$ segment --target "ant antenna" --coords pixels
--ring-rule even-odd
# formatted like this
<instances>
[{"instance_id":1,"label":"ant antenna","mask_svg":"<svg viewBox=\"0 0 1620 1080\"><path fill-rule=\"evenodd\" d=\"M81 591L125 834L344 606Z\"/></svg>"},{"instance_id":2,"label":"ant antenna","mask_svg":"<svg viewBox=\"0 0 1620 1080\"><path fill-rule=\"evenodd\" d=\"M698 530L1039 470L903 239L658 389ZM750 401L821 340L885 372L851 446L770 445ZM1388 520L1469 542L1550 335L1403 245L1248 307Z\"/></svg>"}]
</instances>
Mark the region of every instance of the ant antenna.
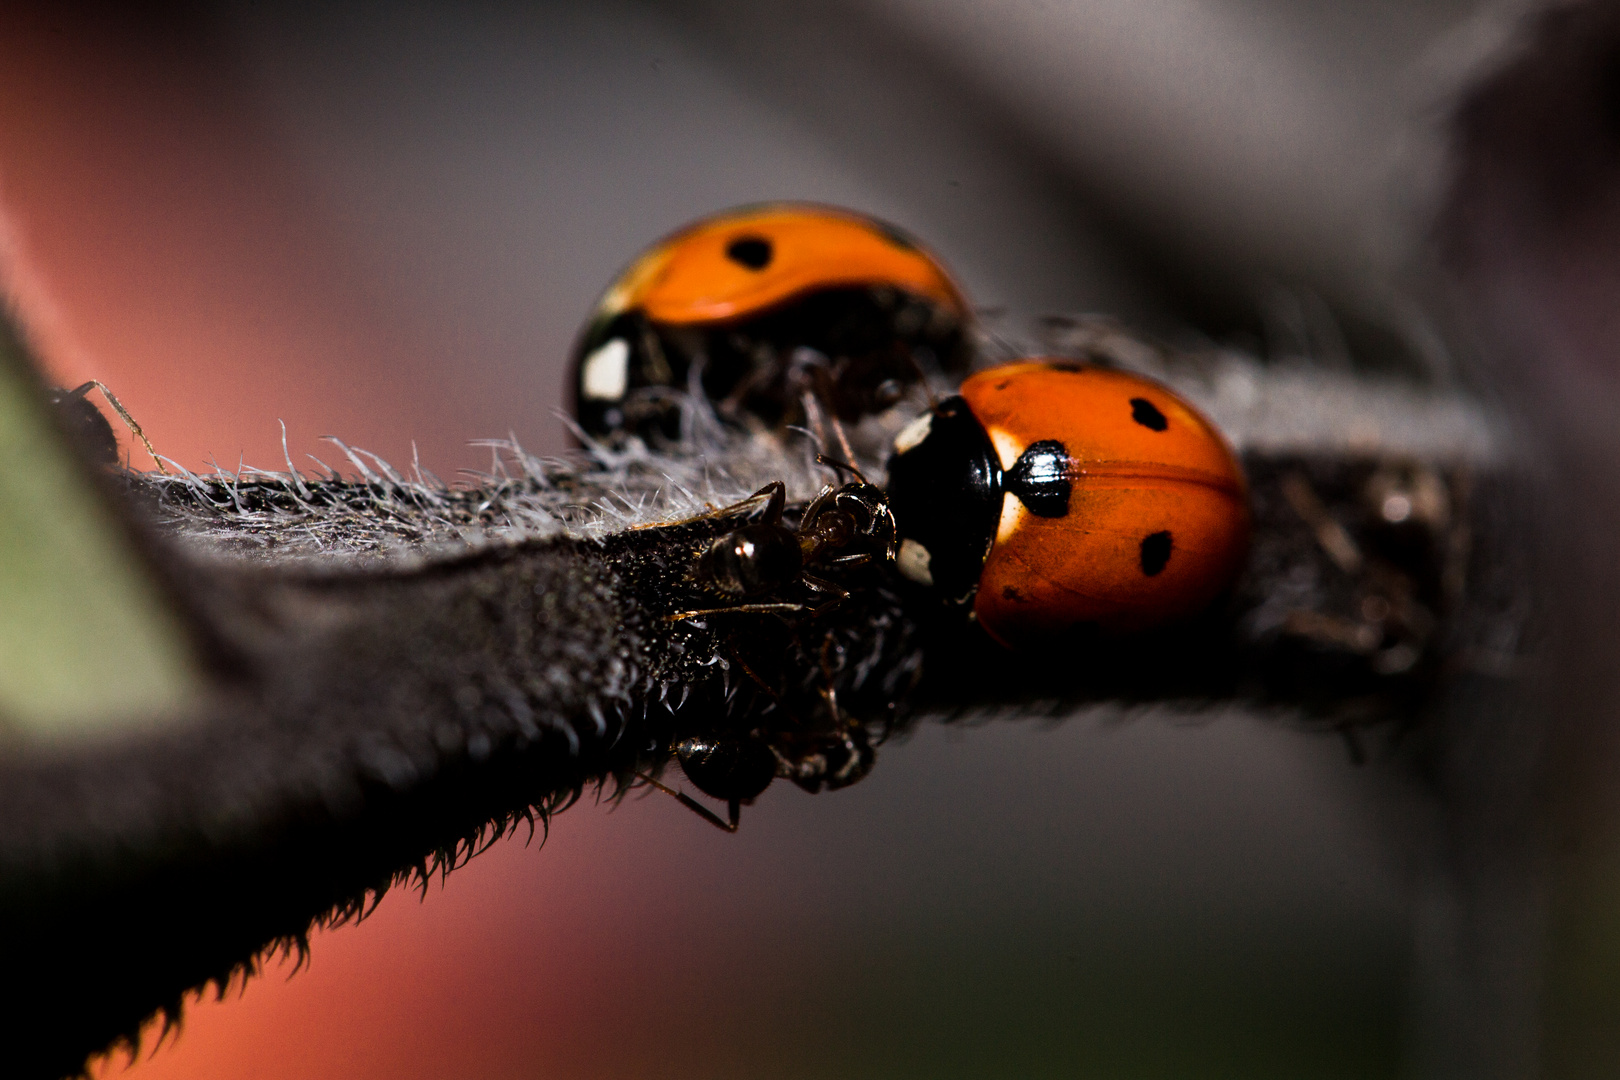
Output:
<instances>
[{"instance_id":1,"label":"ant antenna","mask_svg":"<svg viewBox=\"0 0 1620 1080\"><path fill-rule=\"evenodd\" d=\"M71 397L84 398L92 388L97 389L117 413L130 431L142 444L148 454L157 466L159 472L168 475L168 470L137 422L105 384L98 380L92 379L69 391Z\"/></svg>"},{"instance_id":2,"label":"ant antenna","mask_svg":"<svg viewBox=\"0 0 1620 1080\"><path fill-rule=\"evenodd\" d=\"M847 474L857 481L863 484L870 483L857 467L846 460L836 459L822 453L817 453L816 462L832 470L841 476Z\"/></svg>"}]
</instances>

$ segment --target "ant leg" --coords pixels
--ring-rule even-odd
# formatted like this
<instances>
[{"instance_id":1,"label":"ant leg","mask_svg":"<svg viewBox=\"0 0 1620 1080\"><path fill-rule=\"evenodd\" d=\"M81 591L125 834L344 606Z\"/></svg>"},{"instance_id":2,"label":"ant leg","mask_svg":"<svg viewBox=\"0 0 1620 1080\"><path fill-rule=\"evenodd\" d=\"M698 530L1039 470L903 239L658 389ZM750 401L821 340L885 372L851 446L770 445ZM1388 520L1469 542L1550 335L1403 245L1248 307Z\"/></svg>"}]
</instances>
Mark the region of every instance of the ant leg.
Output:
<instances>
[{"instance_id":1,"label":"ant leg","mask_svg":"<svg viewBox=\"0 0 1620 1080\"><path fill-rule=\"evenodd\" d=\"M732 657L738 664L746 675L772 698L779 700L780 696L777 691L770 687L743 657L733 649Z\"/></svg>"},{"instance_id":2,"label":"ant leg","mask_svg":"<svg viewBox=\"0 0 1620 1080\"><path fill-rule=\"evenodd\" d=\"M731 516L743 513L754 513L753 507L762 497L766 500L762 515L763 521L768 524L776 524L780 522L785 505L785 484L781 481L771 481L747 498L701 517Z\"/></svg>"},{"instance_id":3,"label":"ant leg","mask_svg":"<svg viewBox=\"0 0 1620 1080\"><path fill-rule=\"evenodd\" d=\"M635 525L630 527L633 531L687 524L716 518L746 516L763 512L767 524L779 524L785 505L785 485L780 481L772 481L753 494L742 500L717 509L711 509L703 513L671 522L655 522ZM759 505L761 499L765 500L762 512Z\"/></svg>"},{"instance_id":4,"label":"ant leg","mask_svg":"<svg viewBox=\"0 0 1620 1080\"><path fill-rule=\"evenodd\" d=\"M806 586L816 592L837 594L840 599L848 599L851 595L849 591L836 584L809 574L802 574L802 580Z\"/></svg>"},{"instance_id":5,"label":"ant leg","mask_svg":"<svg viewBox=\"0 0 1620 1080\"><path fill-rule=\"evenodd\" d=\"M862 759L851 733L860 725L851 717L843 712L838 702L833 670L828 654L834 649L842 649L830 633L824 640L821 651L821 663L824 682L823 697L827 703L835 730L843 741L844 748L849 751L849 756L843 765L829 775L829 782L836 781L840 786L852 782L851 777L861 765Z\"/></svg>"},{"instance_id":6,"label":"ant leg","mask_svg":"<svg viewBox=\"0 0 1620 1080\"><path fill-rule=\"evenodd\" d=\"M829 658L829 652L837 646L833 635L829 633L824 639L820 653L820 665L822 669L823 680L822 695L828 706L835 731L842 733L846 730L845 718L838 704L834 673Z\"/></svg>"},{"instance_id":7,"label":"ant leg","mask_svg":"<svg viewBox=\"0 0 1620 1080\"><path fill-rule=\"evenodd\" d=\"M729 822L721 819L709 809L687 795L669 787L645 773L637 772L634 774L649 785L675 798L683 805L710 823L726 832L733 833L738 831L740 816L740 805L738 800L728 800L728 814Z\"/></svg>"},{"instance_id":8,"label":"ant leg","mask_svg":"<svg viewBox=\"0 0 1620 1080\"><path fill-rule=\"evenodd\" d=\"M834 487L824 485L819 493L808 505L801 518L800 532L805 531L819 516L828 501L836 499L837 491Z\"/></svg>"},{"instance_id":9,"label":"ant leg","mask_svg":"<svg viewBox=\"0 0 1620 1080\"><path fill-rule=\"evenodd\" d=\"M871 562L875 556L868 552L842 556L827 560L825 565L838 566L851 566L864 565Z\"/></svg>"},{"instance_id":10,"label":"ant leg","mask_svg":"<svg viewBox=\"0 0 1620 1080\"><path fill-rule=\"evenodd\" d=\"M820 579L807 573L802 576L802 581L807 587L816 592L834 594L832 598L820 604L812 609L812 615L818 616L835 608L850 598L851 592L831 582Z\"/></svg>"},{"instance_id":11,"label":"ant leg","mask_svg":"<svg viewBox=\"0 0 1620 1080\"><path fill-rule=\"evenodd\" d=\"M885 553L887 562L891 564L896 561L899 541L899 529L891 507L885 497L881 505L881 510L888 522L888 540Z\"/></svg>"},{"instance_id":12,"label":"ant leg","mask_svg":"<svg viewBox=\"0 0 1620 1080\"><path fill-rule=\"evenodd\" d=\"M745 604L728 607L690 610L663 616L665 622L674 622L709 615L737 613L775 613L802 612L808 609L806 605L794 603L759 603L755 604Z\"/></svg>"},{"instance_id":13,"label":"ant leg","mask_svg":"<svg viewBox=\"0 0 1620 1080\"><path fill-rule=\"evenodd\" d=\"M758 498L762 495L768 495L768 499L764 513L764 523L775 525L781 522L785 505L785 484L781 481L772 481L750 497L750 501Z\"/></svg>"}]
</instances>

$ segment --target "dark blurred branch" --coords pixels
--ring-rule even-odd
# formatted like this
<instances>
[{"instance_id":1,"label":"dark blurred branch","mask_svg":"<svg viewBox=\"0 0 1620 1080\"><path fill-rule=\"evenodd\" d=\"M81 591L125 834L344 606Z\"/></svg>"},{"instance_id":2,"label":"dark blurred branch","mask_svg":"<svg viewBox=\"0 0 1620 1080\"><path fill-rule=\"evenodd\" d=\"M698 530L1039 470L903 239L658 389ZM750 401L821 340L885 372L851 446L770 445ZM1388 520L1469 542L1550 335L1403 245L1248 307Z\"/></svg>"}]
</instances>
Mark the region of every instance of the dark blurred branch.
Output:
<instances>
[{"instance_id":1,"label":"dark blurred branch","mask_svg":"<svg viewBox=\"0 0 1620 1080\"><path fill-rule=\"evenodd\" d=\"M217 639L214 695L180 725L109 744L18 750L0 762L0 898L9 971L27 974L34 1001L8 1014L30 1071L63 1070L207 979L222 979L274 941L298 940L314 920L354 913L394 881L453 864L491 834L544 816L592 784L619 791L635 769L660 770L682 734L720 729L790 736L825 716L824 689L878 737L927 713L949 717L1016 705L1062 715L1099 701L1253 701L1349 733L1359 754L1369 726L1409 726L1445 681L1498 682L1516 675L1527 599L1502 551L1506 477L1456 464L1399 457L1248 454L1258 539L1249 571L1230 599L1195 624L1136 639L1076 639L1039 656L1007 655L970 626L921 605L885 572L873 574L844 606L814 620L735 615L667 622L699 601L690 573L707 541L739 523L726 515L577 539L604 491L599 475L530 462L532 475L457 493L373 473L360 482L282 477L172 481L131 477L133 495L187 531L223 535L262 554L252 561L166 549L172 570ZM420 536L485 522L538 499L557 535L426 557L406 548L364 564L261 557L301 530ZM58 1045L22 1037L69 995L79 1034ZM761 640L779 691L766 694L742 669ZM1323 544L1325 518L1338 523L1339 543ZM85 983L115 955L120 970Z\"/></svg>"}]
</instances>

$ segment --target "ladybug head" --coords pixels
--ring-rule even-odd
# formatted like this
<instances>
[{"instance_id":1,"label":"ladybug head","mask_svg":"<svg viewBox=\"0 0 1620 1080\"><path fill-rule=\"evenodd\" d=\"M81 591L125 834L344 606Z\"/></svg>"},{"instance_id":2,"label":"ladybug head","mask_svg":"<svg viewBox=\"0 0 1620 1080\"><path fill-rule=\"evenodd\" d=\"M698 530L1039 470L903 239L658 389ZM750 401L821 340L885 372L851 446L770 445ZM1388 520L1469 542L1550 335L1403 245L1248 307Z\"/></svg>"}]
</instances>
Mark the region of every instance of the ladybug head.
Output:
<instances>
[{"instance_id":1,"label":"ladybug head","mask_svg":"<svg viewBox=\"0 0 1620 1080\"><path fill-rule=\"evenodd\" d=\"M933 589L948 600L965 604L972 597L995 534L1003 493L1003 473L988 435L963 398L957 395L943 402L899 432L888 465L888 496L898 533L897 566L906 578Z\"/></svg>"}]
</instances>

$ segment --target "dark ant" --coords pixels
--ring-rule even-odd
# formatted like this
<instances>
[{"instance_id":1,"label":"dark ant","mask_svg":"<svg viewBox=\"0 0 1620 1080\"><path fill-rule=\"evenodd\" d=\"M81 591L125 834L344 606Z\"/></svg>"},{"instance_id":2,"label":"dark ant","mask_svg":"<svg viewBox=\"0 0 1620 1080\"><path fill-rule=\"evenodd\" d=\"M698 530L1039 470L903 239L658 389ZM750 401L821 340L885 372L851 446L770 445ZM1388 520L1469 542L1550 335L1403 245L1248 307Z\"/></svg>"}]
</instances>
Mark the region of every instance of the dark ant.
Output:
<instances>
[{"instance_id":1,"label":"dark ant","mask_svg":"<svg viewBox=\"0 0 1620 1080\"><path fill-rule=\"evenodd\" d=\"M835 790L858 781L870 771L876 757L863 727L845 722L832 732L780 736L777 741L769 741L759 734L690 736L677 742L671 749L689 781L703 793L728 804L726 820L689 796L643 773L637 774L643 782L671 796L718 828L735 833L739 827L740 807L762 794L777 777L786 778L812 794L824 789Z\"/></svg>"},{"instance_id":2,"label":"dark ant","mask_svg":"<svg viewBox=\"0 0 1620 1080\"><path fill-rule=\"evenodd\" d=\"M706 591L736 601L725 606L682 611L665 617L672 622L704 616L755 613L822 615L850 598L850 590L819 575L895 559L896 527L886 496L852 465L819 455L817 461L848 480L838 486L826 485L803 511L797 530L784 525L785 484L775 480L743 502L717 513L729 514L765 498L762 517L714 540L697 559L694 577ZM826 686L822 693L831 715L831 729L775 732L771 735L722 733L684 738L670 747L687 777L701 792L727 803L728 815L724 820L697 801L647 775L638 774L644 782L672 796L715 826L735 833L742 805L761 794L777 776L789 779L809 792L843 787L862 778L871 768L875 756L863 727L842 715L834 692L830 637L822 646L822 665ZM770 599L799 584L823 599L817 603ZM773 697L777 694L738 656L743 671Z\"/></svg>"},{"instance_id":3,"label":"dark ant","mask_svg":"<svg viewBox=\"0 0 1620 1080\"><path fill-rule=\"evenodd\" d=\"M873 547L881 547L884 561L894 561L897 529L885 495L853 466L818 454L818 462L853 479L836 488L827 484L806 508L796 531L783 524L785 484L774 480L745 501L717 513L728 514L761 498L767 499L762 518L714 540L697 561L695 578L709 591L740 602L724 606L683 611L666 617L670 622L716 614L809 612L816 617L849 598L850 592L811 570L844 569L871 563L876 556ZM831 598L813 607L797 602L751 600L778 593L796 583ZM867 550L847 551L863 545Z\"/></svg>"}]
</instances>

